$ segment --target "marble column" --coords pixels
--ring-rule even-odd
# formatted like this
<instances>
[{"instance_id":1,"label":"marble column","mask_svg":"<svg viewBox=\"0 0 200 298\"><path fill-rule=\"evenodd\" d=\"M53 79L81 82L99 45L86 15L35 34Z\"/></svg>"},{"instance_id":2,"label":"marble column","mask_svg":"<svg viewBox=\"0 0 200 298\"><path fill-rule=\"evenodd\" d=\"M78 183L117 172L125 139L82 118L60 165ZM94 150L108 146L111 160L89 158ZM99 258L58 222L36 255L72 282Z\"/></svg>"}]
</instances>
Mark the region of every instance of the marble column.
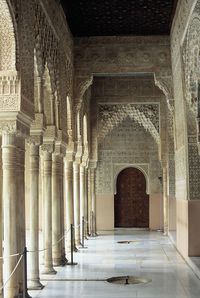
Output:
<instances>
[{"instance_id":1,"label":"marble column","mask_svg":"<svg viewBox=\"0 0 200 298\"><path fill-rule=\"evenodd\" d=\"M69 253L71 249L71 234L70 232L71 224L74 224L74 215L73 196L73 162L66 159L65 160L64 166L65 176L65 187L66 207L66 227L67 231L66 240L66 248Z\"/></svg>"},{"instance_id":2,"label":"marble column","mask_svg":"<svg viewBox=\"0 0 200 298\"><path fill-rule=\"evenodd\" d=\"M44 253L44 268L42 273L45 274L55 274L56 272L53 267L52 252L52 153L46 152L48 151L43 151L43 193L44 199L43 197L44 203L44 228L43 226L44 232L44 248L46 249Z\"/></svg>"},{"instance_id":3,"label":"marble column","mask_svg":"<svg viewBox=\"0 0 200 298\"><path fill-rule=\"evenodd\" d=\"M30 238L28 250L31 251L35 251L29 253L30 265L29 269L29 273L28 288L33 290L42 289L43 285L40 283L39 268L39 251L38 253L39 245L39 145L30 144L30 154L29 158L30 162Z\"/></svg>"},{"instance_id":4,"label":"marble column","mask_svg":"<svg viewBox=\"0 0 200 298\"><path fill-rule=\"evenodd\" d=\"M3 206L4 228L4 249L5 253L4 256L18 253L17 239L19 235L18 234L17 211L17 204L19 204L18 200L17 185L16 164L17 156L16 135L14 134L3 133L2 138L2 153L3 175ZM6 285L4 289L4 298L12 298L18 294L19 287L18 285L17 272L14 274ZM3 267L4 273L4 281L7 281L16 265L17 261L19 257L13 257L11 258L5 258Z\"/></svg>"},{"instance_id":5,"label":"marble column","mask_svg":"<svg viewBox=\"0 0 200 298\"><path fill-rule=\"evenodd\" d=\"M64 192L64 161L62 157L61 170L61 218L60 216L61 232L62 236L64 236L61 243L62 257L62 265L66 265L68 261L66 257L66 231L65 214L65 209Z\"/></svg>"},{"instance_id":6,"label":"marble column","mask_svg":"<svg viewBox=\"0 0 200 298\"><path fill-rule=\"evenodd\" d=\"M78 163L74 162L73 165L73 182L74 200L74 219L75 237L75 245L78 246L80 245L80 182L80 166Z\"/></svg>"},{"instance_id":7,"label":"marble column","mask_svg":"<svg viewBox=\"0 0 200 298\"><path fill-rule=\"evenodd\" d=\"M53 154L52 157L52 210L52 241L53 245L52 249L53 257L53 264L54 266L58 266L62 265L62 241L60 240L63 235L62 236L61 219L61 207L62 185L61 177L62 163L62 159L59 155Z\"/></svg>"},{"instance_id":8,"label":"marble column","mask_svg":"<svg viewBox=\"0 0 200 298\"><path fill-rule=\"evenodd\" d=\"M2 191L0 194L0 257L4 256L3 255L3 223L3 219L2 202ZM3 261L4 260L0 259L0 288L2 287L3 283ZM2 152L1 150L0 159L0 189L2 189L2 157ZM3 294L3 291L0 291L0 298ZM0 142L2 145L2 141L0 137Z\"/></svg>"},{"instance_id":9,"label":"marble column","mask_svg":"<svg viewBox=\"0 0 200 298\"><path fill-rule=\"evenodd\" d=\"M168 206L169 208L168 199L168 170L167 166L164 166L163 169L163 213L164 229L164 235L168 235Z\"/></svg>"},{"instance_id":10,"label":"marble column","mask_svg":"<svg viewBox=\"0 0 200 298\"><path fill-rule=\"evenodd\" d=\"M82 165L80 165L80 235L82 240L82 237L85 237L85 235L82 235L82 220L83 216L85 219L85 167Z\"/></svg>"},{"instance_id":11,"label":"marble column","mask_svg":"<svg viewBox=\"0 0 200 298\"><path fill-rule=\"evenodd\" d=\"M18 195L17 214L17 219L18 225L17 223L18 231L18 251L22 252L23 250L24 252L24 248L26 245L26 236L25 238L26 233L25 226L26 226L25 217L25 179L24 175L25 167L25 142L24 138L18 136L17 141L17 191ZM23 263L22 261L18 268L18 274L19 292L23 294Z\"/></svg>"},{"instance_id":12,"label":"marble column","mask_svg":"<svg viewBox=\"0 0 200 298\"><path fill-rule=\"evenodd\" d=\"M96 234L96 201L95 184L95 168L91 168L91 172L90 175L91 173L90 179L91 177L91 201L92 221L91 226L92 224L92 236L95 236Z\"/></svg>"},{"instance_id":13,"label":"marble column","mask_svg":"<svg viewBox=\"0 0 200 298\"><path fill-rule=\"evenodd\" d=\"M84 207L85 211L84 209L85 225L85 236L89 235L88 234L88 219L89 221L88 216L88 168L85 168L85 209Z\"/></svg>"},{"instance_id":14,"label":"marble column","mask_svg":"<svg viewBox=\"0 0 200 298\"><path fill-rule=\"evenodd\" d=\"M91 188L91 170L89 167L88 172L88 232L91 237L92 231L92 203Z\"/></svg>"}]
</instances>

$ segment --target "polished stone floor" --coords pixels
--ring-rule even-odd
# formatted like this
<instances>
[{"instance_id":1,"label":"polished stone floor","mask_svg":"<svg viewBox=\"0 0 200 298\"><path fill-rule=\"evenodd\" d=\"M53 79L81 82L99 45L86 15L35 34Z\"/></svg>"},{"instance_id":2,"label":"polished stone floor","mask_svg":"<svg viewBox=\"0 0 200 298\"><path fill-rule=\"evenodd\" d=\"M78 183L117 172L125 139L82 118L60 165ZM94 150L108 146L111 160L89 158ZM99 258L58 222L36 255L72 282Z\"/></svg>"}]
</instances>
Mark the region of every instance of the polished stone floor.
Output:
<instances>
[{"instance_id":1,"label":"polished stone floor","mask_svg":"<svg viewBox=\"0 0 200 298\"><path fill-rule=\"evenodd\" d=\"M167 237L158 232L127 230L122 229L114 232L107 232L85 242L89 249L81 250L75 254L74 258L79 264L73 267L69 266L61 267L55 269L59 272L54 276L42 276L42 282L46 287L41 291L30 291L31 297L52 298L80 298L128 298L132 297L147 298L181 298L185 297L196 298L200 298L200 281L177 252ZM120 285L107 283L105 279L115 276L123 276L125 275L131 275L139 277L143 277L153 280L149 283L140 285ZM119 244L116 242L124 240L133 240L133 242L126 244Z\"/></svg>"}]
</instances>

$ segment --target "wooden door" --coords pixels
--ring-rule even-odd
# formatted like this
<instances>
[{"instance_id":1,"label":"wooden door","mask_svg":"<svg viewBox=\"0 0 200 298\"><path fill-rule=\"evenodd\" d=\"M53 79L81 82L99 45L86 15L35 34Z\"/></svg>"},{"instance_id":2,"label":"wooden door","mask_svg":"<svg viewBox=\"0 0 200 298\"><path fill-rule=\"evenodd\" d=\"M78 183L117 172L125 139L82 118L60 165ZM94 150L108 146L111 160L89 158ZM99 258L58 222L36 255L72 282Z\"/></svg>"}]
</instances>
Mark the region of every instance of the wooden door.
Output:
<instances>
[{"instance_id":1,"label":"wooden door","mask_svg":"<svg viewBox=\"0 0 200 298\"><path fill-rule=\"evenodd\" d=\"M121 172L118 176L117 181L117 193L115 196L115 201L114 205L115 211L115 227L133 227L144 228L149 227L149 197L146 193L146 182L144 174L139 170L135 168L127 168Z\"/></svg>"}]
</instances>

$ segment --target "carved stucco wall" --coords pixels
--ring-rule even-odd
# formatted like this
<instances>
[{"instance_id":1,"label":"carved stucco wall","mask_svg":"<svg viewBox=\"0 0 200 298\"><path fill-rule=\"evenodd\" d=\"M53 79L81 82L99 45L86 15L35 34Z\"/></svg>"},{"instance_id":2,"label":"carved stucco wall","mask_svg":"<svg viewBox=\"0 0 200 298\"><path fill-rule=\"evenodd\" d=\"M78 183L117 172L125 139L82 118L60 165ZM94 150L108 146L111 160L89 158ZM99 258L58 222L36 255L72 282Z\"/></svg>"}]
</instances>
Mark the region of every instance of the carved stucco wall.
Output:
<instances>
[{"instance_id":1,"label":"carved stucco wall","mask_svg":"<svg viewBox=\"0 0 200 298\"><path fill-rule=\"evenodd\" d=\"M92 88L92 126L97 126L98 157L96 185L97 189L97 193L110 193L114 194L116 178L119 171L128 166L135 166L139 168L145 173L147 180L147 189L148 193L159 193L161 189L160 183L158 177L162 176L158 150L159 147L149 127L154 127L155 131L160 135L160 129L164 130L164 124L161 119L165 115L166 102L163 95L155 85L152 77L131 77L127 78L121 77L108 77L106 78L95 78ZM145 121L150 126L145 128ZM134 118L135 110L138 112ZM141 122L141 112L143 120ZM98 119L97 124L95 121Z\"/></svg>"},{"instance_id":2,"label":"carved stucco wall","mask_svg":"<svg viewBox=\"0 0 200 298\"><path fill-rule=\"evenodd\" d=\"M75 67L77 73L120 73L124 72L126 73L135 71L140 72L144 71L155 72L163 70L168 71L170 68L170 54L169 41L168 37L158 37L155 36L151 37L101 37L79 38L75 38Z\"/></svg>"},{"instance_id":3,"label":"carved stucco wall","mask_svg":"<svg viewBox=\"0 0 200 298\"><path fill-rule=\"evenodd\" d=\"M158 152L157 145L151 136L149 132L147 132L136 122L129 118L127 118L107 135L99 146L98 162L97 169L97 182L96 187L97 193L115 193L115 182L116 176L122 168L135 165L143 170L146 174L148 178L148 193L160 192L160 186L158 178L161 174L160 164L158 160Z\"/></svg>"},{"instance_id":4,"label":"carved stucco wall","mask_svg":"<svg viewBox=\"0 0 200 298\"><path fill-rule=\"evenodd\" d=\"M179 199L199 199L200 187L199 175L200 161L198 150L199 127L198 118L198 102L199 92L198 88L199 76L199 51L200 41L199 37L200 25L200 1L180 1L177 10L174 20L171 36L172 65L174 86L175 104L175 148L176 152L175 156L176 186L176 197Z\"/></svg>"}]
</instances>

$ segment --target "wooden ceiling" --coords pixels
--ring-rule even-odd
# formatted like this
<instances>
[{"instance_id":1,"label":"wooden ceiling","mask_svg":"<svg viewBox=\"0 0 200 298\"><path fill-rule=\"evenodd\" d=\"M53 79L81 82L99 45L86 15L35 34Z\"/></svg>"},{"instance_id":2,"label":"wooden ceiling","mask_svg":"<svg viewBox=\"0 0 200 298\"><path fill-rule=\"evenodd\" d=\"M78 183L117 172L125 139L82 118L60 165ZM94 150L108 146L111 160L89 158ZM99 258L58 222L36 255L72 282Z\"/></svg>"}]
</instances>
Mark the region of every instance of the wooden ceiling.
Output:
<instances>
[{"instance_id":1,"label":"wooden ceiling","mask_svg":"<svg viewBox=\"0 0 200 298\"><path fill-rule=\"evenodd\" d=\"M110 36L133 35L169 35L170 29L176 6L178 0L60 0L61 4L65 12L68 23L72 33L75 37L98 36Z\"/></svg>"}]
</instances>

